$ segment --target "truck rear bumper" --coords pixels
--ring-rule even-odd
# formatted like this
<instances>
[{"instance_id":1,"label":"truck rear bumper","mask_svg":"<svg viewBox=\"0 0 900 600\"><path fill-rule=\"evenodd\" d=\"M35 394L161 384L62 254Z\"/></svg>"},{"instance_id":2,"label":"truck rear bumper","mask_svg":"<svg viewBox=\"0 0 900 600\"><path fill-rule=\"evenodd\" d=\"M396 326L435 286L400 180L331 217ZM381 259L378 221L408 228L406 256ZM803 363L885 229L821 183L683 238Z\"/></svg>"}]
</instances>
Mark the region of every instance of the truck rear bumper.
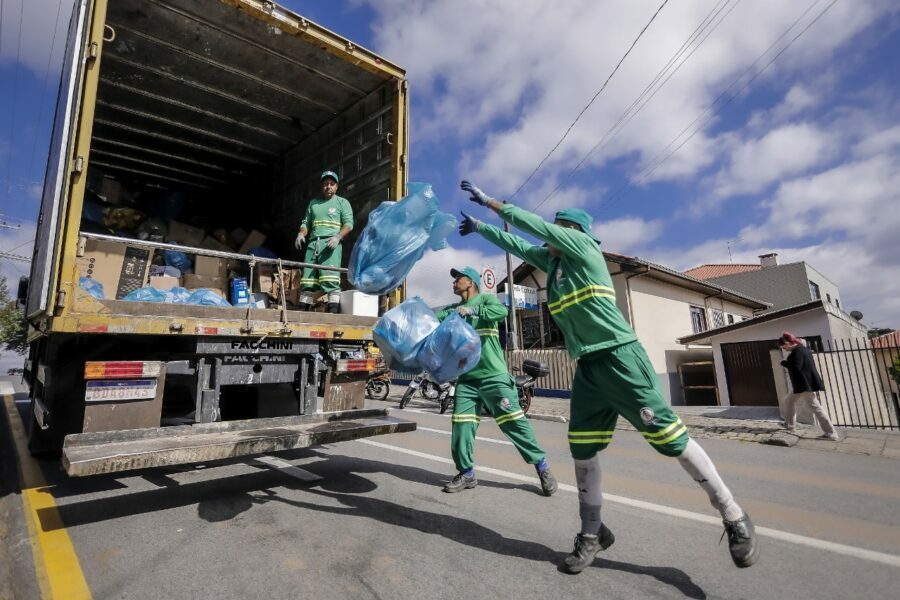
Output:
<instances>
[{"instance_id":1,"label":"truck rear bumper","mask_svg":"<svg viewBox=\"0 0 900 600\"><path fill-rule=\"evenodd\" d=\"M417 428L415 422L388 416L387 410L356 410L334 413L200 424L185 426L74 434L65 437L62 459L68 476L85 476L164 466L195 463L288 450L373 436L413 431Z\"/></svg>"}]
</instances>

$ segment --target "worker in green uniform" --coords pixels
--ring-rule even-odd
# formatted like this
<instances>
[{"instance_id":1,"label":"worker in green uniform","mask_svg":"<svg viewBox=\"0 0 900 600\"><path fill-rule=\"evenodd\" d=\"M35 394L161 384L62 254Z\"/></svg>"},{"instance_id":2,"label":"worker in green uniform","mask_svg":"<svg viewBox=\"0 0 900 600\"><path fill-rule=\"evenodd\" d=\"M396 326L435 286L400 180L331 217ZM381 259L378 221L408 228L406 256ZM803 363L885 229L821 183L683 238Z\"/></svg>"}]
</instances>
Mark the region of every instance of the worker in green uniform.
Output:
<instances>
[{"instance_id":1,"label":"worker in green uniform","mask_svg":"<svg viewBox=\"0 0 900 600\"><path fill-rule=\"evenodd\" d=\"M759 552L754 527L747 513L741 509L704 450L689 436L686 427L665 401L653 367L636 335L617 307L614 286L598 241L592 232L592 218L583 210L570 208L557 212L553 224L532 213L489 197L466 180L460 185L473 202L492 209L504 221L547 244L543 248L466 215L459 228L462 235L477 232L487 240L547 273L547 307L564 336L567 351L578 362L572 386L568 439L575 466L582 529L576 536L573 552L564 559L560 569L574 575L590 565L599 550L608 548L614 541L613 533L600 521L602 498L599 453L611 442L619 414L630 422L656 451L675 458L708 495L713 506L721 513L731 555L737 567L748 567L755 563Z\"/></svg>"},{"instance_id":2,"label":"worker in green uniform","mask_svg":"<svg viewBox=\"0 0 900 600\"><path fill-rule=\"evenodd\" d=\"M340 267L342 256L341 240L353 229L353 213L349 202L337 194L339 179L334 171L324 171L320 177L322 193L321 197L312 199L308 206L295 241L295 248L300 250L304 243L308 241L303 261L307 263L321 266ZM314 294L318 289L327 294L328 312L339 313L341 279L338 271L308 267L304 267L301 277L300 309L309 310L314 301Z\"/></svg>"},{"instance_id":3,"label":"worker in green uniform","mask_svg":"<svg viewBox=\"0 0 900 600\"><path fill-rule=\"evenodd\" d=\"M519 404L513 378L509 374L504 355L499 342L498 323L507 317L508 311L493 295L480 294L481 280L479 273L472 267L450 270L453 281L453 291L462 300L435 313L438 319L442 321L455 312L474 328L480 337L482 346L480 360L474 368L457 379L454 410L452 418L451 452L458 474L442 488L444 492L453 493L476 487L477 481L474 472L474 445L482 407L486 407L501 430L513 444L526 462L535 466L544 495L550 496L558 489L558 483L548 467L545 453L538 445L531 426Z\"/></svg>"}]
</instances>

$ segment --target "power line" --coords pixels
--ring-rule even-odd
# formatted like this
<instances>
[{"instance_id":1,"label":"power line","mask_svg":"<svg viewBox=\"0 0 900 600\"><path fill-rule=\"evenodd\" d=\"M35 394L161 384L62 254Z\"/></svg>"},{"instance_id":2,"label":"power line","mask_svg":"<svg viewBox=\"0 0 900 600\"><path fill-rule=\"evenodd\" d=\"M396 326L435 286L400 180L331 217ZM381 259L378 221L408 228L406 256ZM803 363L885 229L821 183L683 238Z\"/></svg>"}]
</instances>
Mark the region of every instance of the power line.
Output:
<instances>
[{"instance_id":1,"label":"power line","mask_svg":"<svg viewBox=\"0 0 900 600\"><path fill-rule=\"evenodd\" d=\"M567 179L575 174L594 153L609 142L616 135L649 103L662 88L694 54L730 14L740 1L730 4L732 0L721 0L706 16L653 79L601 138L576 165L568 174ZM535 206L534 211L554 197L564 184L564 179L540 202ZM678 62L681 57L700 36L704 36L682 60ZM720 17L721 13L730 5L730 9Z\"/></svg>"},{"instance_id":2,"label":"power line","mask_svg":"<svg viewBox=\"0 0 900 600\"><path fill-rule=\"evenodd\" d=\"M59 19L61 12L62 0L59 0L52 39L48 56L44 79L41 91L41 96L37 120L35 126L35 131L28 168L26 172L26 180L31 177L33 171L35 156L38 140L41 120L43 115L47 89L47 85L49 78L52 59L59 27Z\"/></svg>"},{"instance_id":3,"label":"power line","mask_svg":"<svg viewBox=\"0 0 900 600\"><path fill-rule=\"evenodd\" d=\"M605 89L610 81L646 31L669 1L670 0L664 0L646 24L641 30L628 49L618 62L612 71L599 89L579 113L574 120L568 127L563 135L549 152L539 163L523 182L510 197L511 201L530 181L550 157L560 146L567 137L581 117L588 109Z\"/></svg>"},{"instance_id":4,"label":"power line","mask_svg":"<svg viewBox=\"0 0 900 600\"><path fill-rule=\"evenodd\" d=\"M623 198L626 191L637 183L643 183L661 166L696 135L720 110L732 102L779 58L788 49L832 8L839 0L833 0L800 31L770 60L730 97L719 106L715 106L741 79L793 29L820 0L814 1L769 48L768 48L736 79L689 125L670 142L633 181L628 181L617 189L606 202L608 208ZM708 113L707 118L695 128L692 133L673 149L672 145L703 118ZM662 156L669 148L673 150ZM598 205L604 205L602 199Z\"/></svg>"}]
</instances>

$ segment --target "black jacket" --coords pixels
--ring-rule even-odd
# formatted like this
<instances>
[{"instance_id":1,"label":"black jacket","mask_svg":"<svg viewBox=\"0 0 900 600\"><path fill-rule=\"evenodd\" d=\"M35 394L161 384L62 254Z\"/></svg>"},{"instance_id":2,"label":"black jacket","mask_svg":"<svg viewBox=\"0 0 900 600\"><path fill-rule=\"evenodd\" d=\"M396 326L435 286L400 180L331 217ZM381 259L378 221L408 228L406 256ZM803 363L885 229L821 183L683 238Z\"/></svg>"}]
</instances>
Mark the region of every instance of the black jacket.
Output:
<instances>
[{"instance_id":1,"label":"black jacket","mask_svg":"<svg viewBox=\"0 0 900 600\"><path fill-rule=\"evenodd\" d=\"M807 347L800 345L793 350L786 359L780 363L788 369L794 393L821 391L825 390L823 381L815 366L812 352Z\"/></svg>"}]
</instances>

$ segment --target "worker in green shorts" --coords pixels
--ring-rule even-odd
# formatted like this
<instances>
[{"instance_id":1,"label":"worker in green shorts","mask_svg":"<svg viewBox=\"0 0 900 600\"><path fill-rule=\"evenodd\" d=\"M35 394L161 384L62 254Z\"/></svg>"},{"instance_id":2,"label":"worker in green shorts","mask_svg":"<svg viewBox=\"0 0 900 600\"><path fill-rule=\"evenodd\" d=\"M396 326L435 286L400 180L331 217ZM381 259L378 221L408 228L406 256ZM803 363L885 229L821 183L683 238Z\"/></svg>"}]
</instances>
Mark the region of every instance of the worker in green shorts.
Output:
<instances>
[{"instance_id":1,"label":"worker in green shorts","mask_svg":"<svg viewBox=\"0 0 900 600\"><path fill-rule=\"evenodd\" d=\"M538 445L531 426L519 404L513 378L509 374L504 355L499 342L498 323L507 317L508 311L494 296L478 293L482 282L479 273L472 267L450 270L453 281L453 291L462 301L435 313L438 319L442 321L455 312L468 322L480 336L482 346L480 359L476 367L457 378L454 411L452 417L451 453L458 473L442 490L452 494L475 487L477 482L474 472L474 445L482 407L486 407L501 430L513 444L526 462L535 466L544 495L551 496L558 488L557 481L549 469L545 453Z\"/></svg>"},{"instance_id":2,"label":"worker in green shorts","mask_svg":"<svg viewBox=\"0 0 900 600\"><path fill-rule=\"evenodd\" d=\"M476 231L487 240L547 273L547 307L563 334L567 351L578 362L572 386L568 439L575 466L582 529L576 536L573 552L564 559L560 569L574 575L590 565L599 550L608 548L614 541L613 533L600 521L602 498L599 454L611 441L619 414L630 422L659 453L675 458L708 495L713 506L721 513L733 561L739 568L754 565L759 553L754 527L747 513L740 508L702 447L689 437L686 427L664 400L657 377L644 349L617 307L614 286L598 241L592 232L592 218L583 209L559 210L552 224L532 213L489 197L466 180L460 185L474 203L490 208L509 224L546 243L545 247L532 245L521 238L465 215L459 231L464 236Z\"/></svg>"},{"instance_id":3,"label":"worker in green shorts","mask_svg":"<svg viewBox=\"0 0 900 600\"><path fill-rule=\"evenodd\" d=\"M308 241L303 261L307 263L321 266L340 267L342 256L341 240L353 229L353 213L349 202L337 194L339 179L334 171L324 171L320 177L322 193L321 197L312 199L309 204L295 241L295 248L300 250L304 242ZM339 271L306 267L301 274L301 286L300 309L309 310L314 300L314 292L320 290L327 295L328 311L332 313L339 313L341 280Z\"/></svg>"}]
</instances>

